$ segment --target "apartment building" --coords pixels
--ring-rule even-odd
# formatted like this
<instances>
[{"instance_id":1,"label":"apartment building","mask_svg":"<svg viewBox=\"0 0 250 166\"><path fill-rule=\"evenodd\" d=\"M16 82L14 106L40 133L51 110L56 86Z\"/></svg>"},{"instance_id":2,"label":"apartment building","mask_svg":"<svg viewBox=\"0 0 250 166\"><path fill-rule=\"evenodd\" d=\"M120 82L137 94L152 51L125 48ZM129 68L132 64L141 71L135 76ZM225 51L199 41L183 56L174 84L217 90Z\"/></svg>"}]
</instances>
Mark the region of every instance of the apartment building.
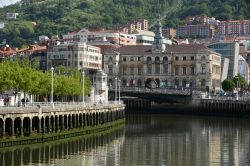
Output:
<instances>
[{"instance_id":1,"label":"apartment building","mask_svg":"<svg viewBox=\"0 0 250 166\"><path fill-rule=\"evenodd\" d=\"M47 54L47 65L48 69L52 67L63 66L71 68L74 68L79 70L83 68L87 70L98 70L102 69L102 56L100 48L86 44L85 42L69 42L67 43L61 44L49 47Z\"/></svg>"},{"instance_id":2,"label":"apartment building","mask_svg":"<svg viewBox=\"0 0 250 166\"><path fill-rule=\"evenodd\" d=\"M233 20L231 21L221 21L218 25L218 34L221 35L250 35L250 20Z\"/></svg>"}]
</instances>

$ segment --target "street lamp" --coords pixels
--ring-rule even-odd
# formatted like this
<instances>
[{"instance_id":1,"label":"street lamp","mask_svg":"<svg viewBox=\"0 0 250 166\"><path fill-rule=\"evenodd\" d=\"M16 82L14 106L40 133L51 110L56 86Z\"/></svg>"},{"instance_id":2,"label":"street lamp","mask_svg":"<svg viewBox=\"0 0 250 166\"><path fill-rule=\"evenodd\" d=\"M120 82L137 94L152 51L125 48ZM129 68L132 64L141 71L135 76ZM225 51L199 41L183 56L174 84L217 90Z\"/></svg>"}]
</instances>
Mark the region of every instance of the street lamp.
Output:
<instances>
[{"instance_id":1,"label":"street lamp","mask_svg":"<svg viewBox=\"0 0 250 166\"><path fill-rule=\"evenodd\" d=\"M53 95L54 88L53 85L54 84L53 81L54 73L54 69L55 68L51 67L51 100L52 108L54 109Z\"/></svg>"},{"instance_id":2,"label":"street lamp","mask_svg":"<svg viewBox=\"0 0 250 166\"><path fill-rule=\"evenodd\" d=\"M115 77L115 104L117 104L117 77Z\"/></svg>"},{"instance_id":3,"label":"street lamp","mask_svg":"<svg viewBox=\"0 0 250 166\"><path fill-rule=\"evenodd\" d=\"M83 106L85 106L84 97L84 77L85 73L83 67L82 69L82 102Z\"/></svg>"},{"instance_id":4,"label":"street lamp","mask_svg":"<svg viewBox=\"0 0 250 166\"><path fill-rule=\"evenodd\" d=\"M118 104L120 104L120 88L121 80L119 78L118 83L119 90L118 99Z\"/></svg>"}]
</instances>

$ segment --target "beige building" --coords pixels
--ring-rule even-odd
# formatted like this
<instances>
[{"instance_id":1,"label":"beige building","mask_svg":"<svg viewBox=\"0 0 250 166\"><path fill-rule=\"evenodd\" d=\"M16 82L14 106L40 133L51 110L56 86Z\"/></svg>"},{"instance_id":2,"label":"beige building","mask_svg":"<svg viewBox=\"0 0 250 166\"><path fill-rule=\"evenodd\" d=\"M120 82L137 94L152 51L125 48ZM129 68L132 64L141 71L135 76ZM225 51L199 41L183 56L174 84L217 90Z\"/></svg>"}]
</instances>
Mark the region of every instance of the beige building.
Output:
<instances>
[{"instance_id":1,"label":"beige building","mask_svg":"<svg viewBox=\"0 0 250 166\"><path fill-rule=\"evenodd\" d=\"M134 86L143 87L145 86L153 88L158 87L172 87L176 88L185 87L192 87L203 91L211 87L216 91L220 90L221 61L220 54L213 52L203 45L194 44L184 45L164 45L163 40L160 21L156 26L156 33L154 42L152 46L148 45L126 46L121 47L115 50L106 50L104 53L104 69L108 76L109 85L114 85L116 76L121 80L121 86Z\"/></svg>"},{"instance_id":2,"label":"beige building","mask_svg":"<svg viewBox=\"0 0 250 166\"><path fill-rule=\"evenodd\" d=\"M75 68L79 70L83 67L86 69L91 70L97 70L102 69L102 56L100 48L93 46L87 45L86 43L82 42L71 42L69 43L56 45L49 48L47 54L47 67L49 68L59 66L63 66L71 68Z\"/></svg>"}]
</instances>

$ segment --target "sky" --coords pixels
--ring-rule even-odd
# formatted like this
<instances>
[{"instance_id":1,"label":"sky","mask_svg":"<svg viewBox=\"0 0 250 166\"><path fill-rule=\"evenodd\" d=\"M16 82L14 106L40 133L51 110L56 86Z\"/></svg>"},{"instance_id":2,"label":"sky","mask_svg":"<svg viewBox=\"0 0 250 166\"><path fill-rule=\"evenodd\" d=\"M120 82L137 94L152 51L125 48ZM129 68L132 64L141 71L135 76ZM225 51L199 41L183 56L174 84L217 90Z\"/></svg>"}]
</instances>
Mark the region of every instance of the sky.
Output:
<instances>
[{"instance_id":1,"label":"sky","mask_svg":"<svg viewBox=\"0 0 250 166\"><path fill-rule=\"evenodd\" d=\"M22 0L0 0L0 8L4 6L6 6L20 1Z\"/></svg>"}]
</instances>

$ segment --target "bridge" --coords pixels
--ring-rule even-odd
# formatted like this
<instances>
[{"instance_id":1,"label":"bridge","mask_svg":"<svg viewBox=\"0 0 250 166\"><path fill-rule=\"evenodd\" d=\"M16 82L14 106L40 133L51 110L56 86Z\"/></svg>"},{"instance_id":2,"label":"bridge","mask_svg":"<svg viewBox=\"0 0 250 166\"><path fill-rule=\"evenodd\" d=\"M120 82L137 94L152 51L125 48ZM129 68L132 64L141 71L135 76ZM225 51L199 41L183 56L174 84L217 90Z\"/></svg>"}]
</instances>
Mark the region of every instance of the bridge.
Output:
<instances>
[{"instance_id":1,"label":"bridge","mask_svg":"<svg viewBox=\"0 0 250 166\"><path fill-rule=\"evenodd\" d=\"M143 87L123 87L115 89L116 88L112 87L109 90L109 96L111 98L115 98L115 91L117 91L117 96L118 98L120 92L120 97L128 96L131 97L136 97L140 98L145 99L159 103L180 103L185 104L190 103L192 96L191 90L190 88L180 89L174 89L162 88L150 89Z\"/></svg>"}]
</instances>

